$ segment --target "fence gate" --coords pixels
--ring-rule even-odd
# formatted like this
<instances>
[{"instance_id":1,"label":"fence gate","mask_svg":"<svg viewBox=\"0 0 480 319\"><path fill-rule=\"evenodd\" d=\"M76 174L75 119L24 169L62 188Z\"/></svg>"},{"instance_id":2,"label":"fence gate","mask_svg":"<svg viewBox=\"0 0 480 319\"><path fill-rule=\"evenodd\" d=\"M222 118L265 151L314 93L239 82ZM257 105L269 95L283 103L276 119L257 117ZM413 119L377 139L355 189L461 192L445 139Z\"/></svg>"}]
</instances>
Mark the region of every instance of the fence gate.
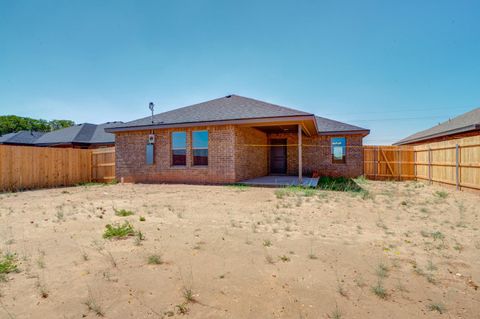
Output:
<instances>
[{"instance_id":1,"label":"fence gate","mask_svg":"<svg viewBox=\"0 0 480 319\"><path fill-rule=\"evenodd\" d=\"M111 147L109 148L104 148L96 149L92 150L92 181L97 182L112 182L115 178L115 147Z\"/></svg>"},{"instance_id":2,"label":"fence gate","mask_svg":"<svg viewBox=\"0 0 480 319\"><path fill-rule=\"evenodd\" d=\"M412 147L394 146L364 146L364 174L368 179L379 180L410 180L415 179L415 155Z\"/></svg>"}]
</instances>

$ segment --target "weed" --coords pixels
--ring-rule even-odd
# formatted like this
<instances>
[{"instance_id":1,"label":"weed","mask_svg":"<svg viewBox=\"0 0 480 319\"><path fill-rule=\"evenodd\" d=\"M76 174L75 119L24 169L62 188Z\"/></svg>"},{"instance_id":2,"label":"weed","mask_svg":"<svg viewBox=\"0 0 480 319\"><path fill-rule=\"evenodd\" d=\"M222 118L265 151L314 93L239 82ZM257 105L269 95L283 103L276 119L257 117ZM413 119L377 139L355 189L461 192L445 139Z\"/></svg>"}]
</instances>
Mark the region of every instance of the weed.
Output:
<instances>
[{"instance_id":1,"label":"weed","mask_svg":"<svg viewBox=\"0 0 480 319\"><path fill-rule=\"evenodd\" d=\"M436 311L442 314L446 311L446 308L444 304L442 303L432 303L428 305L428 309L431 311Z\"/></svg>"},{"instance_id":2,"label":"weed","mask_svg":"<svg viewBox=\"0 0 480 319\"><path fill-rule=\"evenodd\" d=\"M49 295L49 293L45 285L46 284L44 284L38 280L36 284L36 286L39 291L41 297L43 298L47 298Z\"/></svg>"},{"instance_id":3,"label":"weed","mask_svg":"<svg viewBox=\"0 0 480 319\"><path fill-rule=\"evenodd\" d=\"M184 287L182 293L182 294L184 298L187 303L191 303L196 302L196 300L193 294L193 293L192 289Z\"/></svg>"},{"instance_id":4,"label":"weed","mask_svg":"<svg viewBox=\"0 0 480 319\"><path fill-rule=\"evenodd\" d=\"M134 236L136 234L134 229L132 225L127 221L126 221L121 225L117 223L112 225L109 224L105 225L106 229L103 235L103 238L109 239L116 238L116 239L123 238L130 236Z\"/></svg>"},{"instance_id":5,"label":"weed","mask_svg":"<svg viewBox=\"0 0 480 319\"><path fill-rule=\"evenodd\" d=\"M438 231L431 233L432 238L435 240L443 240L445 237L445 235L439 231Z\"/></svg>"},{"instance_id":6,"label":"weed","mask_svg":"<svg viewBox=\"0 0 480 319\"><path fill-rule=\"evenodd\" d=\"M19 272L19 270L16 263L16 256L15 254L7 253L0 257L0 274L6 274L14 272Z\"/></svg>"},{"instance_id":7,"label":"weed","mask_svg":"<svg viewBox=\"0 0 480 319\"><path fill-rule=\"evenodd\" d=\"M181 303L183 304L179 304L174 307L177 309L178 314L184 315L188 313L189 311L188 304L186 303Z\"/></svg>"},{"instance_id":8,"label":"weed","mask_svg":"<svg viewBox=\"0 0 480 319\"><path fill-rule=\"evenodd\" d=\"M444 199L448 197L448 193L444 191L437 191L433 194L436 196L442 199Z\"/></svg>"},{"instance_id":9,"label":"weed","mask_svg":"<svg viewBox=\"0 0 480 319\"><path fill-rule=\"evenodd\" d=\"M125 217L130 216L134 214L133 212L129 210L121 209L120 210L114 209L115 213L116 216Z\"/></svg>"},{"instance_id":10,"label":"weed","mask_svg":"<svg viewBox=\"0 0 480 319\"><path fill-rule=\"evenodd\" d=\"M88 261L89 260L89 256L86 252L82 251L82 257L84 261Z\"/></svg>"},{"instance_id":11,"label":"weed","mask_svg":"<svg viewBox=\"0 0 480 319\"><path fill-rule=\"evenodd\" d=\"M105 314L101 306L93 296L89 290L89 294L87 299L84 303L88 308L89 311L93 311L97 316L104 317Z\"/></svg>"},{"instance_id":12,"label":"weed","mask_svg":"<svg viewBox=\"0 0 480 319\"><path fill-rule=\"evenodd\" d=\"M272 246L272 242L271 241L267 239L268 240L264 240L263 242L263 246L268 247Z\"/></svg>"},{"instance_id":13,"label":"weed","mask_svg":"<svg viewBox=\"0 0 480 319\"><path fill-rule=\"evenodd\" d=\"M139 221L144 222L146 221L146 218L142 216L140 216L139 219Z\"/></svg>"},{"instance_id":14,"label":"weed","mask_svg":"<svg viewBox=\"0 0 480 319\"><path fill-rule=\"evenodd\" d=\"M154 255L150 255L148 258L148 264L157 265L163 264L163 259L162 261L161 255L155 254Z\"/></svg>"},{"instance_id":15,"label":"weed","mask_svg":"<svg viewBox=\"0 0 480 319\"><path fill-rule=\"evenodd\" d=\"M387 293L381 281L378 281L376 285L372 287L372 292L380 298L385 299L387 298Z\"/></svg>"},{"instance_id":16,"label":"weed","mask_svg":"<svg viewBox=\"0 0 480 319\"><path fill-rule=\"evenodd\" d=\"M279 259L283 262L289 262L290 260L290 258L289 257L285 255L281 255L280 257L279 255Z\"/></svg>"},{"instance_id":17,"label":"weed","mask_svg":"<svg viewBox=\"0 0 480 319\"><path fill-rule=\"evenodd\" d=\"M328 316L332 319L340 319L342 318L342 314L338 308L338 306L337 304L335 310Z\"/></svg>"},{"instance_id":18,"label":"weed","mask_svg":"<svg viewBox=\"0 0 480 319\"><path fill-rule=\"evenodd\" d=\"M381 263L377 266L376 271L376 275L380 278L386 278L388 275L389 269L385 264Z\"/></svg>"}]
</instances>

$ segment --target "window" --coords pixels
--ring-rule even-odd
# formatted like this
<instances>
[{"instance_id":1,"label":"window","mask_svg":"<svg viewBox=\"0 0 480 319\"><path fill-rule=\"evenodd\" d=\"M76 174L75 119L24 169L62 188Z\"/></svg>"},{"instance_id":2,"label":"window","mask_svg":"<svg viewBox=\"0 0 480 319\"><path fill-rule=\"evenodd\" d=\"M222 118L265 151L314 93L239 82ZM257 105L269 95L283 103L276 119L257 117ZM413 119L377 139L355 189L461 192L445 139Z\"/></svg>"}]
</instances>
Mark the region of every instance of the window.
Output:
<instances>
[{"instance_id":1,"label":"window","mask_svg":"<svg viewBox=\"0 0 480 319\"><path fill-rule=\"evenodd\" d=\"M346 140L343 136L339 138L332 138L331 140L332 152L332 162L335 163L345 163L346 161Z\"/></svg>"},{"instance_id":2,"label":"window","mask_svg":"<svg viewBox=\"0 0 480 319\"><path fill-rule=\"evenodd\" d=\"M172 165L175 166L185 166L186 164L186 132L172 132L171 138L172 142Z\"/></svg>"},{"instance_id":3,"label":"window","mask_svg":"<svg viewBox=\"0 0 480 319\"><path fill-rule=\"evenodd\" d=\"M194 131L192 134L192 139L193 161L193 165L200 166L204 166L208 165L208 131Z\"/></svg>"}]
</instances>

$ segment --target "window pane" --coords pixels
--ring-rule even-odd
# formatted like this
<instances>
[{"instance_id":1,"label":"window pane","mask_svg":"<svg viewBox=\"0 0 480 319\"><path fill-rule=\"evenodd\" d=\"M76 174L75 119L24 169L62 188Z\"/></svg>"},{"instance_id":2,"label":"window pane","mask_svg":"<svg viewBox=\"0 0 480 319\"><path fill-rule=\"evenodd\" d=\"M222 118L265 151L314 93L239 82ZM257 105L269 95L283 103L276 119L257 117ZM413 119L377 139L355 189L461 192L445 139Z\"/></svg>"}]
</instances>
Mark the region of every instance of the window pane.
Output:
<instances>
[{"instance_id":1,"label":"window pane","mask_svg":"<svg viewBox=\"0 0 480 319\"><path fill-rule=\"evenodd\" d=\"M193 148L208 148L208 131L195 131L192 133L192 137L193 139L192 144Z\"/></svg>"},{"instance_id":2,"label":"window pane","mask_svg":"<svg viewBox=\"0 0 480 319\"><path fill-rule=\"evenodd\" d=\"M186 164L186 150L184 149L182 150L172 150L172 165L178 165L185 166Z\"/></svg>"},{"instance_id":3,"label":"window pane","mask_svg":"<svg viewBox=\"0 0 480 319\"><path fill-rule=\"evenodd\" d=\"M208 149L194 149L193 152L193 165L208 165Z\"/></svg>"},{"instance_id":4,"label":"window pane","mask_svg":"<svg viewBox=\"0 0 480 319\"><path fill-rule=\"evenodd\" d=\"M172 135L172 149L186 149L186 132L173 132Z\"/></svg>"},{"instance_id":5,"label":"window pane","mask_svg":"<svg viewBox=\"0 0 480 319\"><path fill-rule=\"evenodd\" d=\"M332 149L332 161L336 163L344 163L346 158L346 142L345 138L333 138L331 139Z\"/></svg>"}]
</instances>

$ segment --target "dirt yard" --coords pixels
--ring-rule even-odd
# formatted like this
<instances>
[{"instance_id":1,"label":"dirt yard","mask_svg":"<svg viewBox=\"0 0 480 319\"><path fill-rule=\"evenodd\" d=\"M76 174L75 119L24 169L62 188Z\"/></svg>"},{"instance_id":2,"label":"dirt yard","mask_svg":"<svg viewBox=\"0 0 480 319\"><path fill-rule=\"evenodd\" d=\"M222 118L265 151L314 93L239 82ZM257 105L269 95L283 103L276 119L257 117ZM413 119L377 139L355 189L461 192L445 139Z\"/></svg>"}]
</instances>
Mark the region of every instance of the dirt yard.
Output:
<instances>
[{"instance_id":1,"label":"dirt yard","mask_svg":"<svg viewBox=\"0 0 480 319\"><path fill-rule=\"evenodd\" d=\"M4 194L0 194L0 318L94 318L99 315L108 318L165 318L169 317L214 318L480 318L480 196L412 182L362 182L363 192L306 191L291 189L252 188L228 186L137 185L84 186ZM127 236L122 239L104 238L104 234L112 236Z\"/></svg>"}]
</instances>

